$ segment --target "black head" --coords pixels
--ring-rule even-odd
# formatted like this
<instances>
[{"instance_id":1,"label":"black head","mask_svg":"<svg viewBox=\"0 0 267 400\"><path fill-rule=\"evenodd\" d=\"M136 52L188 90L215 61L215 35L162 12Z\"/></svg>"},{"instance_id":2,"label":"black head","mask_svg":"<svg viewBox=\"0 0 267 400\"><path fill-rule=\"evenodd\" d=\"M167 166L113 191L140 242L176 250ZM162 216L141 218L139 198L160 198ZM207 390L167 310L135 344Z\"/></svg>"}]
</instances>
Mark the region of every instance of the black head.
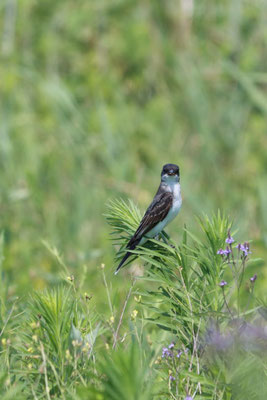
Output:
<instances>
[{"instance_id":1,"label":"black head","mask_svg":"<svg viewBox=\"0 0 267 400\"><path fill-rule=\"evenodd\" d=\"M178 179L180 174L179 171L179 167L175 164L166 164L165 166L164 164L161 174L161 176L165 175L172 176L178 176Z\"/></svg>"}]
</instances>

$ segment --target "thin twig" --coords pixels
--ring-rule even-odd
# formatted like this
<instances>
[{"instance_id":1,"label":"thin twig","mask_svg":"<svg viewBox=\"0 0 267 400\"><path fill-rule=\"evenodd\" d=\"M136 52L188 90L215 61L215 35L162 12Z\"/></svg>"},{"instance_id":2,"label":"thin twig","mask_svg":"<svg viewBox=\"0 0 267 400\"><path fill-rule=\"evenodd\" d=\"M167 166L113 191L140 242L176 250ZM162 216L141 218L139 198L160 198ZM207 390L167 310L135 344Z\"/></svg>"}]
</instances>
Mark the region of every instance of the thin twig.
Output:
<instances>
[{"instance_id":1,"label":"thin twig","mask_svg":"<svg viewBox=\"0 0 267 400\"><path fill-rule=\"evenodd\" d=\"M224 302L230 315L231 315L232 319L234 318L232 313L228 305L225 294L224 289L224 287L222 287L223 294Z\"/></svg>"},{"instance_id":2,"label":"thin twig","mask_svg":"<svg viewBox=\"0 0 267 400\"><path fill-rule=\"evenodd\" d=\"M43 360L44 373L45 377L45 384L47 399L50 400L51 400L50 396L50 392L48 382L47 371L46 358L43 345L44 344L40 343L40 347Z\"/></svg>"},{"instance_id":3,"label":"thin twig","mask_svg":"<svg viewBox=\"0 0 267 400\"><path fill-rule=\"evenodd\" d=\"M240 289L243 281L245 266L246 261L244 256L243 255L241 267L241 272L238 277L240 279L239 284L237 288L237 292L238 300L237 298L238 310L238 318L240 314Z\"/></svg>"},{"instance_id":4,"label":"thin twig","mask_svg":"<svg viewBox=\"0 0 267 400\"><path fill-rule=\"evenodd\" d=\"M114 338L113 347L111 348L115 349L117 344L119 330L122 323L123 316L129 299L134 285L135 284L135 280L133 281L128 293L123 306L122 312L120 316L119 322L115 333L114 336Z\"/></svg>"},{"instance_id":5,"label":"thin twig","mask_svg":"<svg viewBox=\"0 0 267 400\"><path fill-rule=\"evenodd\" d=\"M16 304L16 301L15 301L12 306L11 310L6 320L0 333L0 338L4 332L5 329L9 321L9 319L10 319L13 312L14 308Z\"/></svg>"},{"instance_id":6,"label":"thin twig","mask_svg":"<svg viewBox=\"0 0 267 400\"><path fill-rule=\"evenodd\" d=\"M62 399L65 400L64 389L62 390L61 384L63 386L65 385L61 383L59 379L58 375L54 366L52 362L48 359L48 362L51 368L54 373L55 378L57 382L57 384L61 392Z\"/></svg>"},{"instance_id":7,"label":"thin twig","mask_svg":"<svg viewBox=\"0 0 267 400\"><path fill-rule=\"evenodd\" d=\"M189 370L191 371L193 362L194 355L196 356L197 370L197 374L200 375L200 369L199 358L197 352L197 343L200 330L200 326L202 321L202 318L200 318L196 335L194 332L194 326L195 324L193 318L193 309L192 304L189 293L186 286L181 270L181 268L179 268L179 270L183 286L185 290L188 300L191 316L192 329L193 341L193 350L190 362ZM205 282L200 301L201 303L205 290L206 282ZM201 385L199 381L197 387L201 395ZM188 388L188 381L187 383L187 390Z\"/></svg>"},{"instance_id":8,"label":"thin twig","mask_svg":"<svg viewBox=\"0 0 267 400\"><path fill-rule=\"evenodd\" d=\"M34 400L38 400L37 396L36 395L32 386L31 384L32 395L33 393Z\"/></svg>"},{"instance_id":9,"label":"thin twig","mask_svg":"<svg viewBox=\"0 0 267 400\"><path fill-rule=\"evenodd\" d=\"M102 273L103 277L104 285L106 289L108 301L111 313L113 316L113 309L110 295L109 290L107 283L105 274L104 269L103 267L102 269Z\"/></svg>"}]
</instances>

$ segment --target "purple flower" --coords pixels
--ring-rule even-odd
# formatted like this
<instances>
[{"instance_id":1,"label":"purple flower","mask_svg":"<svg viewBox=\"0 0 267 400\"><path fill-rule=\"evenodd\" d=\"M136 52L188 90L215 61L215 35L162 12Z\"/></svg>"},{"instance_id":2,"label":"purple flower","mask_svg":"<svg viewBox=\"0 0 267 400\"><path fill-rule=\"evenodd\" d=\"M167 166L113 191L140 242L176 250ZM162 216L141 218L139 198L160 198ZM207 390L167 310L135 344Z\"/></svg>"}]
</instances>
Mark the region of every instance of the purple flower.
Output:
<instances>
[{"instance_id":1,"label":"purple flower","mask_svg":"<svg viewBox=\"0 0 267 400\"><path fill-rule=\"evenodd\" d=\"M220 288L221 287L223 287L227 285L227 282L223 280L219 283Z\"/></svg>"},{"instance_id":2,"label":"purple flower","mask_svg":"<svg viewBox=\"0 0 267 400\"><path fill-rule=\"evenodd\" d=\"M242 245L241 246L241 251L243 251L243 253L245 256L246 257L249 255L247 254L251 254L251 251L249 251L249 244L250 243L246 242Z\"/></svg>"},{"instance_id":3,"label":"purple flower","mask_svg":"<svg viewBox=\"0 0 267 400\"><path fill-rule=\"evenodd\" d=\"M171 351L170 352L168 348L164 347L162 350L162 358L166 358L165 357L167 358L172 356L172 352Z\"/></svg>"},{"instance_id":4,"label":"purple flower","mask_svg":"<svg viewBox=\"0 0 267 400\"><path fill-rule=\"evenodd\" d=\"M231 253L231 250L228 245L225 250L225 254L227 255Z\"/></svg>"},{"instance_id":5,"label":"purple flower","mask_svg":"<svg viewBox=\"0 0 267 400\"><path fill-rule=\"evenodd\" d=\"M173 342L168 346L169 349L173 349L175 345Z\"/></svg>"},{"instance_id":6,"label":"purple flower","mask_svg":"<svg viewBox=\"0 0 267 400\"><path fill-rule=\"evenodd\" d=\"M241 250L243 254L246 258L248 255L249 254L251 254L251 251L249 251L249 244L248 242L244 242L244 244L240 244L240 242L236 247L240 252Z\"/></svg>"},{"instance_id":7,"label":"purple flower","mask_svg":"<svg viewBox=\"0 0 267 400\"><path fill-rule=\"evenodd\" d=\"M250 280L253 284L255 282L257 278L257 274L254 274L253 277L250 278Z\"/></svg>"},{"instance_id":8,"label":"purple flower","mask_svg":"<svg viewBox=\"0 0 267 400\"><path fill-rule=\"evenodd\" d=\"M228 233L228 237L226 239L226 243L230 244L234 243L235 239L234 241L233 237L231 237L230 233Z\"/></svg>"},{"instance_id":9,"label":"purple flower","mask_svg":"<svg viewBox=\"0 0 267 400\"><path fill-rule=\"evenodd\" d=\"M228 245L225 250L221 249L220 248L217 252L217 254L223 255L227 255L231 253L231 250Z\"/></svg>"},{"instance_id":10,"label":"purple flower","mask_svg":"<svg viewBox=\"0 0 267 400\"><path fill-rule=\"evenodd\" d=\"M174 381L175 379L176 378L171 375L169 377L170 382L171 381Z\"/></svg>"},{"instance_id":11,"label":"purple flower","mask_svg":"<svg viewBox=\"0 0 267 400\"><path fill-rule=\"evenodd\" d=\"M181 350L179 350L177 354L177 358L180 358L181 354L182 356L183 351Z\"/></svg>"},{"instance_id":12,"label":"purple flower","mask_svg":"<svg viewBox=\"0 0 267 400\"><path fill-rule=\"evenodd\" d=\"M194 399L190 396L185 396L187 397L183 400L192 400Z\"/></svg>"},{"instance_id":13,"label":"purple flower","mask_svg":"<svg viewBox=\"0 0 267 400\"><path fill-rule=\"evenodd\" d=\"M164 357L168 356L169 351L168 348L164 347L162 350L162 358L166 358Z\"/></svg>"},{"instance_id":14,"label":"purple flower","mask_svg":"<svg viewBox=\"0 0 267 400\"><path fill-rule=\"evenodd\" d=\"M223 249L222 248L218 250L217 253L217 254L224 255L225 254Z\"/></svg>"}]
</instances>

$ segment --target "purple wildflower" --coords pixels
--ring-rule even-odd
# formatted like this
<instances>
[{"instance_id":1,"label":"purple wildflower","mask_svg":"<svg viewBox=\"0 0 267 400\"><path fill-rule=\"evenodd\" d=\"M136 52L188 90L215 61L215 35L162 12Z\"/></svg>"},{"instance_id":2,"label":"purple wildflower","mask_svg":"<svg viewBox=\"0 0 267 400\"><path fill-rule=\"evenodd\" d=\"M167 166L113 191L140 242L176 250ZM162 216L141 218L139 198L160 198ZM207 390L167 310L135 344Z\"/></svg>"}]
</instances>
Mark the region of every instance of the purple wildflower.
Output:
<instances>
[{"instance_id":1,"label":"purple wildflower","mask_svg":"<svg viewBox=\"0 0 267 400\"><path fill-rule=\"evenodd\" d=\"M177 358L180 358L181 354L182 356L183 351L181 350L179 350L177 354Z\"/></svg>"},{"instance_id":2,"label":"purple wildflower","mask_svg":"<svg viewBox=\"0 0 267 400\"><path fill-rule=\"evenodd\" d=\"M246 258L248 255L249 254L251 254L251 251L249 251L249 244L248 242L244 242L244 244L240 244L240 242L236 247L240 252L241 250L243 254Z\"/></svg>"},{"instance_id":3,"label":"purple wildflower","mask_svg":"<svg viewBox=\"0 0 267 400\"><path fill-rule=\"evenodd\" d=\"M250 255L251 251L249 251L249 244L250 243L246 242L242 245L241 246L241 250L246 258L248 255L249 253Z\"/></svg>"},{"instance_id":4,"label":"purple wildflower","mask_svg":"<svg viewBox=\"0 0 267 400\"><path fill-rule=\"evenodd\" d=\"M219 286L223 288L223 287L227 285L227 282L223 280L219 283Z\"/></svg>"},{"instance_id":5,"label":"purple wildflower","mask_svg":"<svg viewBox=\"0 0 267 400\"><path fill-rule=\"evenodd\" d=\"M168 348L164 347L162 350L162 358L168 357L171 356L172 353L170 352Z\"/></svg>"},{"instance_id":6,"label":"purple wildflower","mask_svg":"<svg viewBox=\"0 0 267 400\"><path fill-rule=\"evenodd\" d=\"M217 252L217 254L223 255L227 255L226 256L231 253L231 250L228 245L225 250L221 249L220 248Z\"/></svg>"},{"instance_id":7,"label":"purple wildflower","mask_svg":"<svg viewBox=\"0 0 267 400\"><path fill-rule=\"evenodd\" d=\"M187 397L183 400L192 400L194 399L190 396L185 396Z\"/></svg>"},{"instance_id":8,"label":"purple wildflower","mask_svg":"<svg viewBox=\"0 0 267 400\"><path fill-rule=\"evenodd\" d=\"M173 342L168 346L169 349L173 349L175 345Z\"/></svg>"},{"instance_id":9,"label":"purple wildflower","mask_svg":"<svg viewBox=\"0 0 267 400\"><path fill-rule=\"evenodd\" d=\"M226 242L227 244L231 244L234 243L235 239L234 241L233 236L232 238L229 231L228 233L228 237L226 238Z\"/></svg>"},{"instance_id":10,"label":"purple wildflower","mask_svg":"<svg viewBox=\"0 0 267 400\"><path fill-rule=\"evenodd\" d=\"M225 250L225 254L227 255L231 253L231 250L228 245Z\"/></svg>"},{"instance_id":11,"label":"purple wildflower","mask_svg":"<svg viewBox=\"0 0 267 400\"><path fill-rule=\"evenodd\" d=\"M217 254L224 255L225 254L223 249L222 248L218 250L217 253Z\"/></svg>"},{"instance_id":12,"label":"purple wildflower","mask_svg":"<svg viewBox=\"0 0 267 400\"><path fill-rule=\"evenodd\" d=\"M253 277L250 278L250 280L253 284L255 282L257 278L257 274L254 274Z\"/></svg>"},{"instance_id":13,"label":"purple wildflower","mask_svg":"<svg viewBox=\"0 0 267 400\"><path fill-rule=\"evenodd\" d=\"M170 381L174 381L175 379L175 377L171 375L170 374L169 379Z\"/></svg>"},{"instance_id":14,"label":"purple wildflower","mask_svg":"<svg viewBox=\"0 0 267 400\"><path fill-rule=\"evenodd\" d=\"M164 358L173 357L173 352L166 347L165 346L162 350L162 358Z\"/></svg>"}]
</instances>

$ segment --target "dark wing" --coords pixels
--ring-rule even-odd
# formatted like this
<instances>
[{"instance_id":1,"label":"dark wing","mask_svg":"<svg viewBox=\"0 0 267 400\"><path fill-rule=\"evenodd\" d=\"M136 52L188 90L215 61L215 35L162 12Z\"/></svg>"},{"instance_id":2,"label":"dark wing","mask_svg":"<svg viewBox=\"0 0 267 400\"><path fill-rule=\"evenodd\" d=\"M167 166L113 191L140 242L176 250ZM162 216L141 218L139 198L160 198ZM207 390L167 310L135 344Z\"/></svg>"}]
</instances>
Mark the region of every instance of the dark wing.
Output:
<instances>
[{"instance_id":1,"label":"dark wing","mask_svg":"<svg viewBox=\"0 0 267 400\"><path fill-rule=\"evenodd\" d=\"M166 217L172 205L173 197L172 193L168 192L157 193L151 204L148 208L140 223L140 224L136 231L128 243L126 248L132 250L138 245L142 237L153 228ZM133 253L127 252L124 256L116 270L115 274L117 274L119 270L124 263L129 257Z\"/></svg>"},{"instance_id":2,"label":"dark wing","mask_svg":"<svg viewBox=\"0 0 267 400\"><path fill-rule=\"evenodd\" d=\"M156 195L141 221L139 226L135 233L126 247L130 247L132 242L136 241L136 239L140 239L166 217L170 210L173 201L173 197L172 193L168 192L163 192Z\"/></svg>"}]
</instances>

